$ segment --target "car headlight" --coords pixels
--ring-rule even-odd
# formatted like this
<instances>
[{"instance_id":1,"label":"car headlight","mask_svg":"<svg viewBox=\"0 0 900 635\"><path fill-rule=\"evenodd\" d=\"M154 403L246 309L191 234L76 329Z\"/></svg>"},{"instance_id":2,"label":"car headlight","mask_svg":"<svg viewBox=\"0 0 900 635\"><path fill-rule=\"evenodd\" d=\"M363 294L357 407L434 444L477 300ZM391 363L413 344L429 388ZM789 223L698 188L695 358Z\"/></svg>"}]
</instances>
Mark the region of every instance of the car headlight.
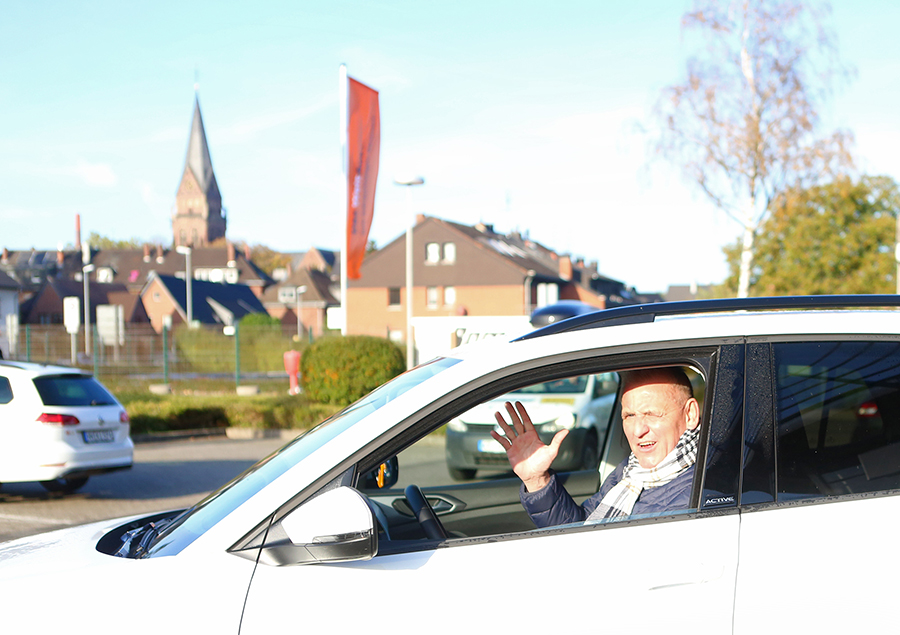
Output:
<instances>
[{"instance_id":1,"label":"car headlight","mask_svg":"<svg viewBox=\"0 0 900 635\"><path fill-rule=\"evenodd\" d=\"M467 430L467 426L464 422L457 418L453 418L448 424L449 429L455 432L464 432Z\"/></svg>"},{"instance_id":2,"label":"car headlight","mask_svg":"<svg viewBox=\"0 0 900 635\"><path fill-rule=\"evenodd\" d=\"M541 426L542 431L550 433L554 433L563 429L571 429L575 426L577 419L576 413L569 412L562 415L556 419L546 423Z\"/></svg>"}]
</instances>

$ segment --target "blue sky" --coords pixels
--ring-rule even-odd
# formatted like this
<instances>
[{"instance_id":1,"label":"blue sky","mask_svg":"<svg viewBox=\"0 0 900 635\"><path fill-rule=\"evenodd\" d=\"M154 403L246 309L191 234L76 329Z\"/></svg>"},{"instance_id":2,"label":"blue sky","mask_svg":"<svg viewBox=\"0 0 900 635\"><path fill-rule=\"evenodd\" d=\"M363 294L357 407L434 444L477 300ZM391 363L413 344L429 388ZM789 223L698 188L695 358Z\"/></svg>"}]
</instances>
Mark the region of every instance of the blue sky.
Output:
<instances>
[{"instance_id":1,"label":"blue sky","mask_svg":"<svg viewBox=\"0 0 900 635\"><path fill-rule=\"evenodd\" d=\"M196 80L214 168L228 215L228 238L288 251L340 247L343 229L337 93L339 64L346 63L350 75L380 91L382 122L381 167L371 237L380 247L402 234L411 219L403 188L391 183L394 176L417 174L427 182L412 192L413 210L467 224L490 222L499 231L519 230L555 250L598 262L601 272L645 291L662 291L670 284L720 282L727 273L721 247L737 238L741 228L711 206L671 165L649 159L648 139L640 133L662 88L680 80L689 49L679 31L680 16L691 4L685 0L638 0L628 3L598 2L310 2L42 2L5 0L0 29L0 247L52 249L75 241L75 215L80 213L83 237L92 231L115 238L171 242L171 212L184 163ZM832 21L843 61L856 67L857 77L834 97L824 114L828 124L850 128L856 135L855 151L861 170L900 179L900 47L897 43L900 3L872 0L834 2Z\"/></svg>"}]
</instances>

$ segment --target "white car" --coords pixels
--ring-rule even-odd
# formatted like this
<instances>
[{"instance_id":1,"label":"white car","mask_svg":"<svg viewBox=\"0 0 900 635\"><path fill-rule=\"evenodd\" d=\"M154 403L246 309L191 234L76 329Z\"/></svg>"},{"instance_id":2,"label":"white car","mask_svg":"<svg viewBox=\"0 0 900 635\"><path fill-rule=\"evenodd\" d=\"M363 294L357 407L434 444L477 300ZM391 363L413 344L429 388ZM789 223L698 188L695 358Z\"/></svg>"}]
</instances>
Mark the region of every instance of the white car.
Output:
<instances>
[{"instance_id":1,"label":"white car","mask_svg":"<svg viewBox=\"0 0 900 635\"><path fill-rule=\"evenodd\" d=\"M32 633L184 632L262 634L299 631L548 633L559 631L702 633L879 632L892 622L899 558L891 547L900 507L900 301L896 295L706 301L625 307L572 318L510 342L457 351L401 375L264 460L189 509L91 524L0 544L0 588L4 622ZM509 476L456 484L445 469L442 429L449 421L476 406L523 387L560 378L663 366L690 369L701 403L700 443L690 507L621 520L536 529L520 505L518 479ZM617 406L603 445L600 468L558 475L579 499L596 492L602 478L628 454ZM818 308L883 306L888 310L812 310Z\"/></svg>"},{"instance_id":2,"label":"white car","mask_svg":"<svg viewBox=\"0 0 900 635\"><path fill-rule=\"evenodd\" d=\"M130 425L126 410L104 386L89 374L74 368L13 361L0 361L0 424L2 428L2 441L0 445L0 483L38 481L50 491L72 492L83 486L91 475L130 468L133 462L133 443L130 437Z\"/></svg>"},{"instance_id":3,"label":"white car","mask_svg":"<svg viewBox=\"0 0 900 635\"><path fill-rule=\"evenodd\" d=\"M525 406L543 443L549 443L560 429L569 430L552 465L554 470L563 471L585 469L596 470L600 458L601 440L605 439L616 398L618 379L614 373L580 375L526 386L475 407L450 421L446 431L446 459L449 473L456 480L469 480L475 477L477 471L510 471L504 448L491 436L491 429L501 432L495 418L495 412L503 410L507 401L520 402Z\"/></svg>"}]
</instances>

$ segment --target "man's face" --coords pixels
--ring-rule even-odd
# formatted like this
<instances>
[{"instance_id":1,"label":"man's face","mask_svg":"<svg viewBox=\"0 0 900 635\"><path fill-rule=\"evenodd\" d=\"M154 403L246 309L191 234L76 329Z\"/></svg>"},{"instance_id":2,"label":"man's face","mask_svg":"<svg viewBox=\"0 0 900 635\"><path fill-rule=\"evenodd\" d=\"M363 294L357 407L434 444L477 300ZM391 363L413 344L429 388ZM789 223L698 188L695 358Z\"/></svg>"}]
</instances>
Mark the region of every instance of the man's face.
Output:
<instances>
[{"instance_id":1,"label":"man's face","mask_svg":"<svg viewBox=\"0 0 900 635\"><path fill-rule=\"evenodd\" d=\"M642 468L652 468L657 466L675 447L682 434L689 428L694 428L698 423L698 410L696 400L687 398L682 390L662 379L639 383L628 388L622 396L622 408L623 428L631 449Z\"/></svg>"}]
</instances>

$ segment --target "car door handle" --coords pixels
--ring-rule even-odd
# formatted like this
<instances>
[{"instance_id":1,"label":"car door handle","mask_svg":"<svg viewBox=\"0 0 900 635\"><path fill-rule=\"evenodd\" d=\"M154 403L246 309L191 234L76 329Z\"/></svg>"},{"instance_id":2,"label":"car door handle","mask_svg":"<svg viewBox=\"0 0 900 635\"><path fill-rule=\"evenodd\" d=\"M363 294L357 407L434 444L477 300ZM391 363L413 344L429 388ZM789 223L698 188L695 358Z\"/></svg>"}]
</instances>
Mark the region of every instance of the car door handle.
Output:
<instances>
[{"instance_id":1,"label":"car door handle","mask_svg":"<svg viewBox=\"0 0 900 635\"><path fill-rule=\"evenodd\" d=\"M426 494L426 499L436 514L446 514L463 510L467 506L464 502L454 497L443 494ZM392 503L392 507L398 512L407 516L414 516L405 498L397 498Z\"/></svg>"}]
</instances>

